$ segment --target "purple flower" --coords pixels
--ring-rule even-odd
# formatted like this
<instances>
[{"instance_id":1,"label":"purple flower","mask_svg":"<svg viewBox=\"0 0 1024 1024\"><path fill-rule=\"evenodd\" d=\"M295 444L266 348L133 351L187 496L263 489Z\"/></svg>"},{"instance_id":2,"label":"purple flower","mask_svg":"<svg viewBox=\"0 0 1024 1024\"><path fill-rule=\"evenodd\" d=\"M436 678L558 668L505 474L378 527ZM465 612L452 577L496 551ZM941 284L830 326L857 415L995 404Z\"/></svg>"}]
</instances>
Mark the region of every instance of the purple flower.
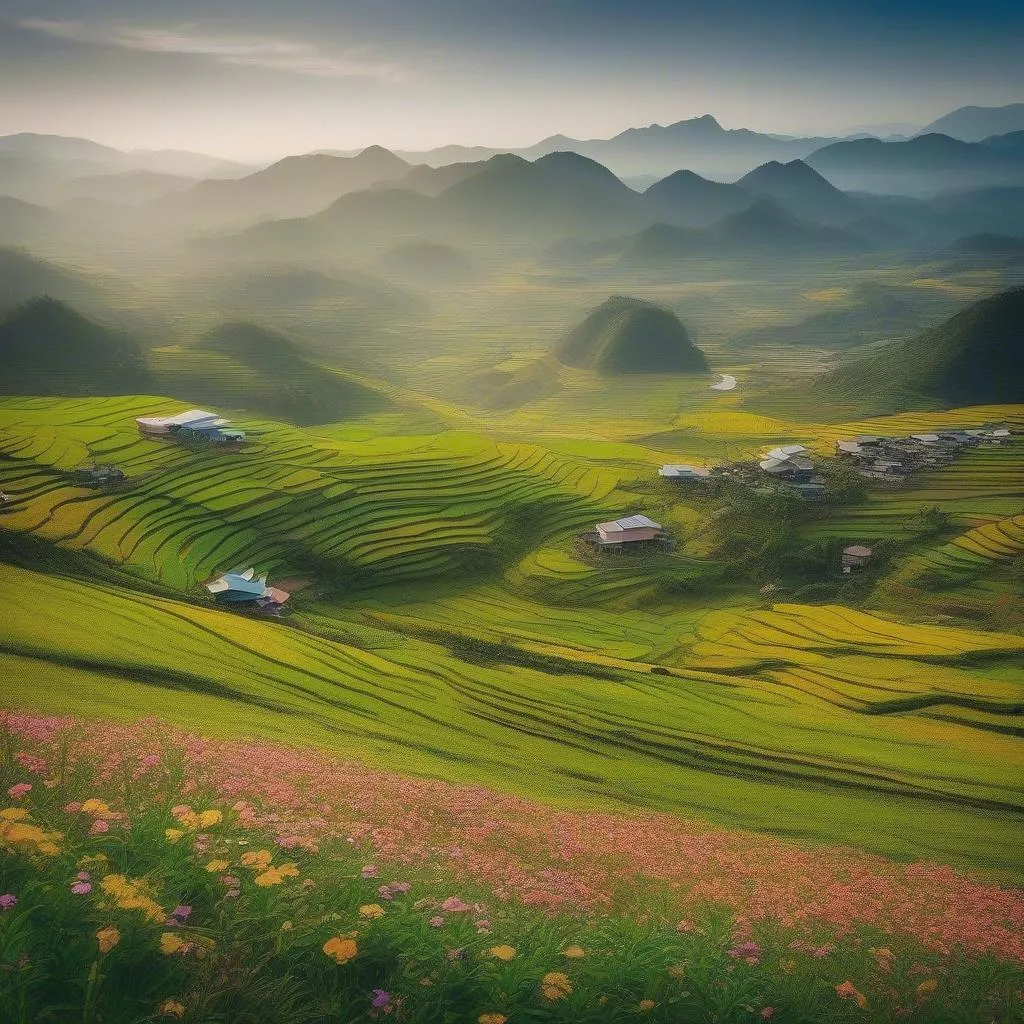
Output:
<instances>
[{"instance_id":1,"label":"purple flower","mask_svg":"<svg viewBox=\"0 0 1024 1024\"><path fill-rule=\"evenodd\" d=\"M365 865L361 871L361 877L365 879L371 879L379 877L379 871L377 867L373 865Z\"/></svg>"},{"instance_id":2,"label":"purple flower","mask_svg":"<svg viewBox=\"0 0 1024 1024\"><path fill-rule=\"evenodd\" d=\"M397 881L389 883L388 887L393 894L403 894L408 892L411 888L410 883L402 881Z\"/></svg>"},{"instance_id":3,"label":"purple flower","mask_svg":"<svg viewBox=\"0 0 1024 1024\"><path fill-rule=\"evenodd\" d=\"M71 886L71 893L78 895L82 895L87 894L92 891L92 886L90 882L80 881Z\"/></svg>"},{"instance_id":4,"label":"purple flower","mask_svg":"<svg viewBox=\"0 0 1024 1024\"><path fill-rule=\"evenodd\" d=\"M393 894L391 888L387 885L383 885L378 888L377 893L379 897L385 900L389 900L393 899Z\"/></svg>"},{"instance_id":5,"label":"purple flower","mask_svg":"<svg viewBox=\"0 0 1024 1024\"><path fill-rule=\"evenodd\" d=\"M13 908L18 902L17 897L11 893L8 893L0 895L0 910L5 910Z\"/></svg>"},{"instance_id":6,"label":"purple flower","mask_svg":"<svg viewBox=\"0 0 1024 1024\"><path fill-rule=\"evenodd\" d=\"M79 881L90 881L91 877L90 873L85 871L81 871L76 876Z\"/></svg>"},{"instance_id":7,"label":"purple flower","mask_svg":"<svg viewBox=\"0 0 1024 1024\"><path fill-rule=\"evenodd\" d=\"M390 1006L392 1002L392 998L389 992L378 988L373 990L372 1007L376 1009L382 1009Z\"/></svg>"},{"instance_id":8,"label":"purple flower","mask_svg":"<svg viewBox=\"0 0 1024 1024\"><path fill-rule=\"evenodd\" d=\"M171 916L183 922L191 915L192 907L185 905L178 905L172 912Z\"/></svg>"}]
</instances>

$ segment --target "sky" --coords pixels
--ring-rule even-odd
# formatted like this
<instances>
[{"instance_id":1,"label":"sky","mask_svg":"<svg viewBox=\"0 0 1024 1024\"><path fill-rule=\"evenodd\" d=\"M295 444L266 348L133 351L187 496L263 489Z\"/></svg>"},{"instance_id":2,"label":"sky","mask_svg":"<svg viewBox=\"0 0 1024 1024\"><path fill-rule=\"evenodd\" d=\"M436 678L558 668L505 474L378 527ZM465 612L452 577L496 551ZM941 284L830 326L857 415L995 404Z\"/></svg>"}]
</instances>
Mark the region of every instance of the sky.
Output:
<instances>
[{"instance_id":1,"label":"sky","mask_svg":"<svg viewBox=\"0 0 1024 1024\"><path fill-rule=\"evenodd\" d=\"M1024 3L999 0L868 0L840 3L829 0L502 0L0 0L0 134L25 131L82 136L122 148L181 148L252 162L322 148L349 150L373 144L415 151L449 143L519 147L559 132L577 138L607 137L626 128L713 113L724 126L803 135L833 135L864 126L924 124L958 106L1024 102Z\"/></svg>"}]
</instances>

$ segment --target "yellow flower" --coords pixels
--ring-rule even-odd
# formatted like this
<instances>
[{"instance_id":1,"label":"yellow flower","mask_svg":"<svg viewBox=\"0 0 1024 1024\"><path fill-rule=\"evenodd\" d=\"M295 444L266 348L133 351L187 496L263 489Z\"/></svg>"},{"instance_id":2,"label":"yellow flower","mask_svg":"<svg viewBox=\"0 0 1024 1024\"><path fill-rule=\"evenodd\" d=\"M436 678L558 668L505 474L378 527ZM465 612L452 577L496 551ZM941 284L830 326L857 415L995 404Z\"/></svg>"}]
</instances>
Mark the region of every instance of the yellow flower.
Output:
<instances>
[{"instance_id":1,"label":"yellow flower","mask_svg":"<svg viewBox=\"0 0 1024 1024\"><path fill-rule=\"evenodd\" d=\"M184 1016L185 1008L182 1003L176 1001L171 999L166 999L161 1005L158 1011L160 1015L181 1018Z\"/></svg>"},{"instance_id":2,"label":"yellow flower","mask_svg":"<svg viewBox=\"0 0 1024 1024\"><path fill-rule=\"evenodd\" d=\"M105 802L95 798L90 798L83 803L80 810L84 813L99 817L103 817L111 814L111 810Z\"/></svg>"},{"instance_id":3,"label":"yellow flower","mask_svg":"<svg viewBox=\"0 0 1024 1024\"><path fill-rule=\"evenodd\" d=\"M161 934L160 941L160 950L165 955L172 955L178 952L185 944L183 940L174 932L165 931Z\"/></svg>"},{"instance_id":4,"label":"yellow flower","mask_svg":"<svg viewBox=\"0 0 1024 1024\"><path fill-rule=\"evenodd\" d=\"M939 985L936 979L927 979L919 984L916 990L916 994L919 999L926 999L933 995Z\"/></svg>"},{"instance_id":5,"label":"yellow flower","mask_svg":"<svg viewBox=\"0 0 1024 1024\"><path fill-rule=\"evenodd\" d=\"M267 850L262 850L258 851L248 851L242 854L240 861L242 865L248 867L259 870L265 870L270 864L273 858L273 854Z\"/></svg>"},{"instance_id":6,"label":"yellow flower","mask_svg":"<svg viewBox=\"0 0 1024 1024\"><path fill-rule=\"evenodd\" d=\"M293 925L290 920L286 920L281 924L280 929L282 931L289 931L293 929Z\"/></svg>"},{"instance_id":7,"label":"yellow flower","mask_svg":"<svg viewBox=\"0 0 1024 1024\"><path fill-rule=\"evenodd\" d=\"M225 871L229 866L229 861L222 859L214 859L207 863L206 867L206 871L210 873L219 873Z\"/></svg>"},{"instance_id":8,"label":"yellow flower","mask_svg":"<svg viewBox=\"0 0 1024 1024\"><path fill-rule=\"evenodd\" d=\"M499 1013L483 1013L478 1018L478 1024L507 1024L508 1019L506 1015Z\"/></svg>"},{"instance_id":9,"label":"yellow flower","mask_svg":"<svg viewBox=\"0 0 1024 1024\"><path fill-rule=\"evenodd\" d=\"M559 972L548 972L541 981L541 993L547 1000L556 1001L562 999L572 993L573 987L566 974Z\"/></svg>"},{"instance_id":10,"label":"yellow flower","mask_svg":"<svg viewBox=\"0 0 1024 1024\"><path fill-rule=\"evenodd\" d=\"M643 999L638 1005L638 1010L641 1012L647 1012L655 1008L656 1004L654 1000L648 999Z\"/></svg>"},{"instance_id":11,"label":"yellow flower","mask_svg":"<svg viewBox=\"0 0 1024 1024\"><path fill-rule=\"evenodd\" d=\"M204 828L219 824L223 821L223 815L221 811L216 809L211 809L200 812L197 819L199 827Z\"/></svg>"},{"instance_id":12,"label":"yellow flower","mask_svg":"<svg viewBox=\"0 0 1024 1024\"><path fill-rule=\"evenodd\" d=\"M119 943L121 936L119 930L113 926L108 926L96 932L96 938L98 942L99 950L101 954L105 954L115 947Z\"/></svg>"},{"instance_id":13,"label":"yellow flower","mask_svg":"<svg viewBox=\"0 0 1024 1024\"><path fill-rule=\"evenodd\" d=\"M39 853L48 856L57 856L60 852L60 848L54 843L50 841L44 841L37 844L36 848Z\"/></svg>"},{"instance_id":14,"label":"yellow flower","mask_svg":"<svg viewBox=\"0 0 1024 1024\"><path fill-rule=\"evenodd\" d=\"M0 819L0 842L9 845L35 846L37 852L47 855L55 855L60 852L54 840L63 839L63 833L57 832L46 832L38 826L15 820Z\"/></svg>"},{"instance_id":15,"label":"yellow flower","mask_svg":"<svg viewBox=\"0 0 1024 1024\"><path fill-rule=\"evenodd\" d=\"M586 954L584 949L578 945L571 945L561 952L563 956L570 959L574 959L583 958Z\"/></svg>"},{"instance_id":16,"label":"yellow flower","mask_svg":"<svg viewBox=\"0 0 1024 1024\"><path fill-rule=\"evenodd\" d=\"M11 807L0 811L0 818L9 821L21 821L29 817L29 813L25 808Z\"/></svg>"},{"instance_id":17,"label":"yellow flower","mask_svg":"<svg viewBox=\"0 0 1024 1024\"><path fill-rule=\"evenodd\" d=\"M489 948L487 955L505 962L511 961L517 954L515 947L508 945L500 945Z\"/></svg>"},{"instance_id":18,"label":"yellow flower","mask_svg":"<svg viewBox=\"0 0 1024 1024\"><path fill-rule=\"evenodd\" d=\"M322 948L324 953L340 965L346 964L357 956L358 946L353 938L341 936L336 936L326 941Z\"/></svg>"},{"instance_id":19,"label":"yellow flower","mask_svg":"<svg viewBox=\"0 0 1024 1024\"><path fill-rule=\"evenodd\" d=\"M113 896L118 907L129 910L142 910L150 921L158 921L165 918L166 914L162 907L146 894L144 890L144 883L140 881L133 881L120 874L110 874L103 879L100 884L102 890L109 895Z\"/></svg>"},{"instance_id":20,"label":"yellow flower","mask_svg":"<svg viewBox=\"0 0 1024 1024\"><path fill-rule=\"evenodd\" d=\"M277 866L276 870L284 877L296 877L300 874L298 865L292 862L288 862Z\"/></svg>"},{"instance_id":21,"label":"yellow flower","mask_svg":"<svg viewBox=\"0 0 1024 1024\"><path fill-rule=\"evenodd\" d=\"M282 884L285 878L277 868L270 868L254 877L254 883L260 887L270 887Z\"/></svg>"},{"instance_id":22,"label":"yellow flower","mask_svg":"<svg viewBox=\"0 0 1024 1024\"><path fill-rule=\"evenodd\" d=\"M185 834L184 830L173 828L167 828L164 833L167 840L172 843L177 843Z\"/></svg>"},{"instance_id":23,"label":"yellow flower","mask_svg":"<svg viewBox=\"0 0 1024 1024\"><path fill-rule=\"evenodd\" d=\"M359 912L361 917L369 919L375 919L385 917L385 910L380 904L368 904L360 907Z\"/></svg>"}]
</instances>

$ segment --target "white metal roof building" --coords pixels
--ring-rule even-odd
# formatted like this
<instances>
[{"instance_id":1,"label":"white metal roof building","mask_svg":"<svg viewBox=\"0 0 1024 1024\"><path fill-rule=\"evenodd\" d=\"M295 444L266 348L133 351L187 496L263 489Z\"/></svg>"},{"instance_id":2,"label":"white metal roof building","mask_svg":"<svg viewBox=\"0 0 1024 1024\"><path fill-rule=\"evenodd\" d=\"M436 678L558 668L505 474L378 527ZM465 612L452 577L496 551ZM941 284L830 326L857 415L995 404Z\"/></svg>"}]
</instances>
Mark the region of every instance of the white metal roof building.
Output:
<instances>
[{"instance_id":1,"label":"white metal roof building","mask_svg":"<svg viewBox=\"0 0 1024 1024\"><path fill-rule=\"evenodd\" d=\"M192 429L213 428L224 425L227 421L221 418L217 414L198 409L192 409L172 416L162 417L138 417L135 422L141 431L148 433L164 434L170 432L173 427L187 427Z\"/></svg>"},{"instance_id":2,"label":"white metal roof building","mask_svg":"<svg viewBox=\"0 0 1024 1024\"><path fill-rule=\"evenodd\" d=\"M666 479L681 480L694 480L707 478L711 470L686 464L665 464L659 470L659 475Z\"/></svg>"}]
</instances>

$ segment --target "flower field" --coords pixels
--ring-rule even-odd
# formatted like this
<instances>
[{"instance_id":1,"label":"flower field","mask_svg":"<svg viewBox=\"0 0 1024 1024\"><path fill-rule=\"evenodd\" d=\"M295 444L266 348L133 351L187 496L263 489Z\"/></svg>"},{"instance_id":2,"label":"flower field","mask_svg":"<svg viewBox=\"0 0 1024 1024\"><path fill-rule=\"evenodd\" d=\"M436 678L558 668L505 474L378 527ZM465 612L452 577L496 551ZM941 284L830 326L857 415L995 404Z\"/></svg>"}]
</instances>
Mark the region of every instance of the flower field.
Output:
<instances>
[{"instance_id":1,"label":"flower field","mask_svg":"<svg viewBox=\"0 0 1024 1024\"><path fill-rule=\"evenodd\" d=\"M262 742L202 738L148 718L124 726L96 720L3 713L0 737L0 1004L6 1022L69 1019L116 1024L145 1020L311 1022L370 1020L516 1022L922 1020L1020 1020L1024 965L1024 897L930 862L901 864L841 847L811 847L654 813L562 810L475 786L459 786L371 769L356 760Z\"/></svg>"}]
</instances>

